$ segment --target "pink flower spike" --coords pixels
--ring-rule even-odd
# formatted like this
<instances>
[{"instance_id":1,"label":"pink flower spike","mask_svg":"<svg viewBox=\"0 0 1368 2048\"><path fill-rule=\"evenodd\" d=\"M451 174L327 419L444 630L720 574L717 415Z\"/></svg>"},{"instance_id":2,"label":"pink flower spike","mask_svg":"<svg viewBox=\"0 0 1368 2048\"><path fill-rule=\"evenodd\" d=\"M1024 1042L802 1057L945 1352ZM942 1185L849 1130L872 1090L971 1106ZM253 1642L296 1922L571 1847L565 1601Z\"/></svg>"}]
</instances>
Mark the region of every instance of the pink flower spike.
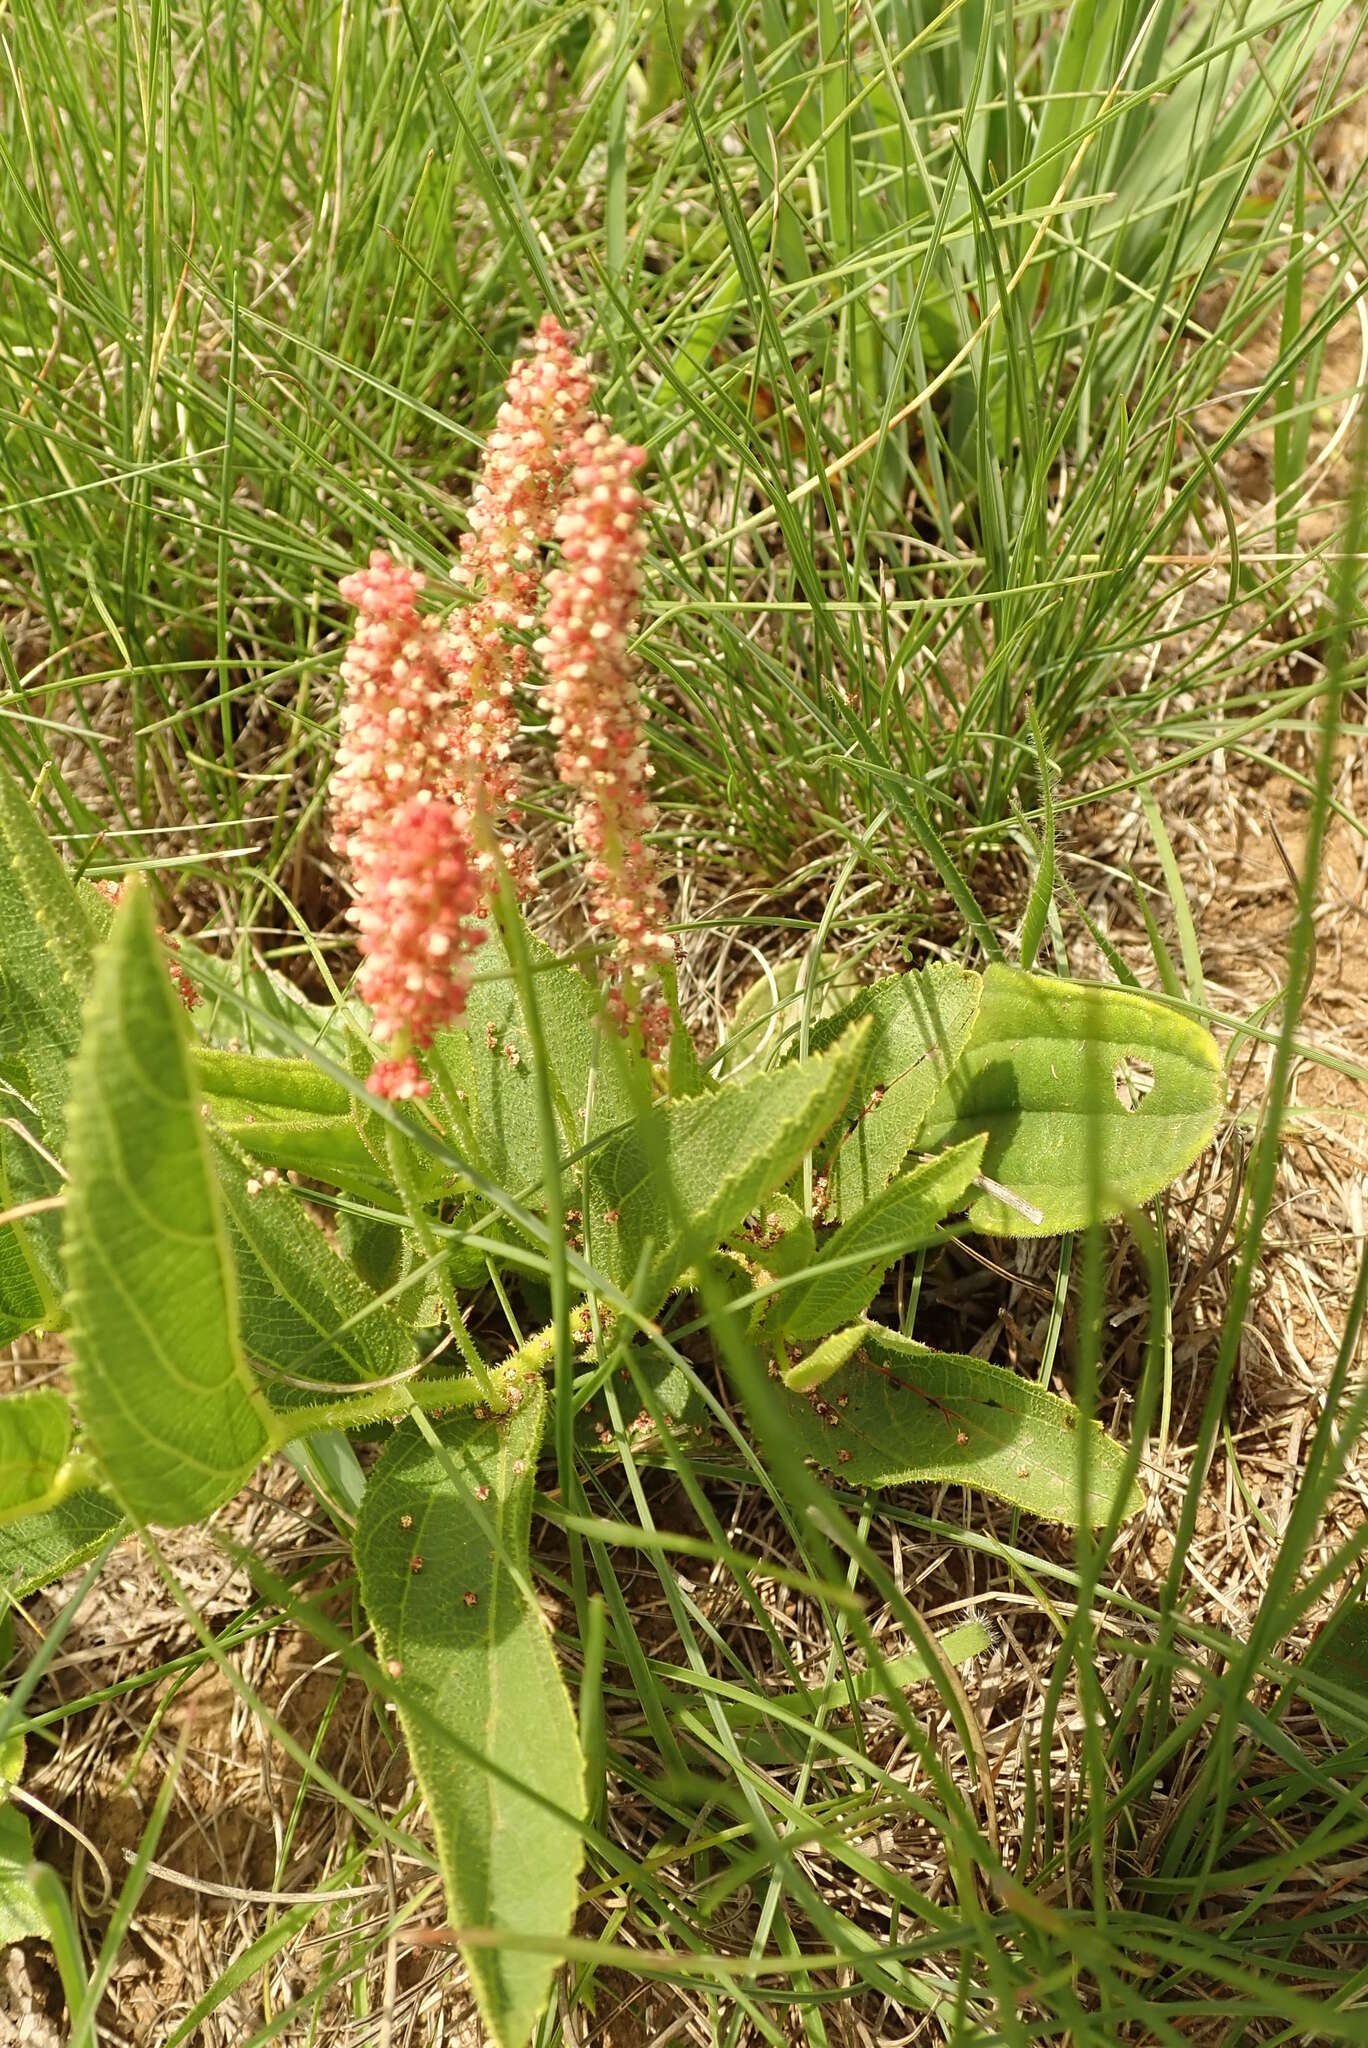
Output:
<instances>
[{"instance_id":1,"label":"pink flower spike","mask_svg":"<svg viewBox=\"0 0 1368 2048\"><path fill-rule=\"evenodd\" d=\"M481 866L494 865L494 842L503 821L516 814L519 780L514 750L519 725L518 692L526 674L527 654L509 634L532 629L541 578L541 552L550 540L571 467L571 451L588 415L589 371L558 322L550 314L543 319L529 355L515 365L486 448L473 496L458 573L472 592L472 602L450 619L441 651L460 734L464 795L475 822ZM530 889L533 879L528 861L506 846L500 850L520 891Z\"/></svg>"},{"instance_id":2,"label":"pink flower spike","mask_svg":"<svg viewBox=\"0 0 1368 2048\"><path fill-rule=\"evenodd\" d=\"M587 856L593 916L615 940L615 983L608 1005L620 1024L639 1028L648 1053L657 1057L669 1041L669 1007L644 992L652 977L675 956L665 925L668 913L646 838L657 822L647 789L651 778L644 713L627 653L639 606L643 500L634 478L646 455L598 420L588 427L576 445L570 495L556 524L563 564L549 573L544 635L537 644L547 679L540 698L557 744L557 772L581 796L573 819L576 838Z\"/></svg>"},{"instance_id":3,"label":"pink flower spike","mask_svg":"<svg viewBox=\"0 0 1368 2048\"><path fill-rule=\"evenodd\" d=\"M359 929L363 963L359 979L360 992L373 1011L375 1036L394 1048L395 1057L378 1064L367 1083L372 1093L395 1100L427 1095L430 1088L413 1055L429 1046L439 1031L456 1022L464 1011L469 975L469 956L485 935L476 919L481 908L481 893L467 833L456 810L446 802L415 797L394 815L385 839L370 857L367 890L351 914Z\"/></svg>"},{"instance_id":4,"label":"pink flower spike","mask_svg":"<svg viewBox=\"0 0 1368 2048\"><path fill-rule=\"evenodd\" d=\"M501 625L528 628L540 578L536 552L549 541L572 462L572 449L586 422L590 384L587 363L575 354L569 337L549 313L541 322L530 353L513 366L504 398L487 443L469 514L469 529L460 542L464 579L480 584Z\"/></svg>"},{"instance_id":5,"label":"pink flower spike","mask_svg":"<svg viewBox=\"0 0 1368 2048\"><path fill-rule=\"evenodd\" d=\"M342 667L344 687L340 740L330 789L334 850L351 861L359 894L366 895L368 863L386 839L394 812L421 793L441 793L452 780L455 742L450 725L450 694L438 624L415 609L424 578L380 551L374 551L367 568L341 579L340 592L361 613Z\"/></svg>"}]
</instances>

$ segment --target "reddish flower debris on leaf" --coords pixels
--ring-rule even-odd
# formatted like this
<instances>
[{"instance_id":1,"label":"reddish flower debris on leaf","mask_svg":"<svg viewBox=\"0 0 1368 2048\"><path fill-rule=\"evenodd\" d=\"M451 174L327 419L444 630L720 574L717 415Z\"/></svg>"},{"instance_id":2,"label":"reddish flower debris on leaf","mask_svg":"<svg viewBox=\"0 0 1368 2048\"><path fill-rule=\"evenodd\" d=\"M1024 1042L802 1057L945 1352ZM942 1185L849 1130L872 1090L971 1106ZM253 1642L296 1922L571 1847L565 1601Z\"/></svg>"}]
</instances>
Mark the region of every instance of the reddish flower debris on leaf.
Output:
<instances>
[{"instance_id":1,"label":"reddish flower debris on leaf","mask_svg":"<svg viewBox=\"0 0 1368 2048\"><path fill-rule=\"evenodd\" d=\"M183 964L176 957L167 961L168 975L186 1009L193 1010L202 999ZM106 879L94 881L93 887L116 909L123 898L124 883ZM159 925L157 929L158 935L173 954L180 951L180 941Z\"/></svg>"}]
</instances>

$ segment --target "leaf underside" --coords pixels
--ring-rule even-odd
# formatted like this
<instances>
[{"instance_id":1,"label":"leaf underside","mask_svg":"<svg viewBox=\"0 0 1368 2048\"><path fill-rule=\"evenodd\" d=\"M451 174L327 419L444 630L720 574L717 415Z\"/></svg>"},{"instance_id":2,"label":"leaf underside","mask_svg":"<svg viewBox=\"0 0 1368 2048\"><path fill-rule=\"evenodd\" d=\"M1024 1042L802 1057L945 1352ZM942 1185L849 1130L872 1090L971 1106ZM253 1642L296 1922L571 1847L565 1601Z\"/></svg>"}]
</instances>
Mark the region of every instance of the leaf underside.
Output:
<instances>
[{"instance_id":1,"label":"leaf underside","mask_svg":"<svg viewBox=\"0 0 1368 2048\"><path fill-rule=\"evenodd\" d=\"M14 1599L22 1599L89 1561L125 1524L124 1514L108 1496L93 1487L69 1495L54 1506L0 1528L0 1584Z\"/></svg>"},{"instance_id":2,"label":"leaf underside","mask_svg":"<svg viewBox=\"0 0 1368 2048\"><path fill-rule=\"evenodd\" d=\"M62 1182L51 1161L62 1153L67 1065L79 1039L81 1002L90 973L90 930L73 886L31 805L5 769L0 768L0 1205L5 1211L58 1195ZM0 1227L0 1343L57 1321L61 1293L60 1224L54 1213L36 1213Z\"/></svg>"},{"instance_id":3,"label":"leaf underside","mask_svg":"<svg viewBox=\"0 0 1368 2048\"><path fill-rule=\"evenodd\" d=\"M249 1193L247 1165L222 1136L213 1143L218 1183L227 1213L238 1284L238 1305L243 1346L264 1377L265 1391L274 1408L285 1411L336 1398L337 1387L362 1383L403 1373L416 1363L416 1342L396 1314L381 1304L310 1219L295 1191L286 1184L260 1185Z\"/></svg>"},{"instance_id":4,"label":"leaf underside","mask_svg":"<svg viewBox=\"0 0 1368 2048\"><path fill-rule=\"evenodd\" d=\"M47 1923L34 1890L30 1873L34 1858L30 1824L25 1815L7 1801L0 1804L0 1945L9 1946L47 1933Z\"/></svg>"},{"instance_id":5,"label":"leaf underside","mask_svg":"<svg viewBox=\"0 0 1368 2048\"><path fill-rule=\"evenodd\" d=\"M71 1414L65 1395L52 1388L35 1388L0 1397L0 1516L7 1518L23 1513L27 1505L40 1506L68 1452L71 1436Z\"/></svg>"}]
</instances>

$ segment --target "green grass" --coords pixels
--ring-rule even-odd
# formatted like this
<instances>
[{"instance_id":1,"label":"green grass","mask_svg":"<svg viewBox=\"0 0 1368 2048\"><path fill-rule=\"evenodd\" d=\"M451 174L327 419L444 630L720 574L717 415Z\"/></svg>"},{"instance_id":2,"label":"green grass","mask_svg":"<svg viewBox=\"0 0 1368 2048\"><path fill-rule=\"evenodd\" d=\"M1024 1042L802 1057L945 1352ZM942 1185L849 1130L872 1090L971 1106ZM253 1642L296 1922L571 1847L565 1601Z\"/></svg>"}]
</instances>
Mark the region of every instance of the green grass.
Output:
<instances>
[{"instance_id":1,"label":"green grass","mask_svg":"<svg viewBox=\"0 0 1368 2048\"><path fill-rule=\"evenodd\" d=\"M703 888L684 904L689 950L715 960L718 936L822 959L926 935L1012 952L1021 915L1045 963L1066 972L1077 924L1047 883L1106 807L1155 793L1149 825L1162 877L1153 980L1206 1015L1266 1031L1275 1059L1239 1209L1226 1315L1191 1431L1171 1567L1146 1589L1100 1549L948 1499L835 1497L723 1405L708 1452L585 1469L583 1513L547 1499L542 1533L567 1663L603 1673L585 1689L598 1804L590 1898L564 1978L574 2040L649 1980L670 2018L684 1995L718 2041L851 2040L852 2015L914 2040L972 2043L1368 2040L1368 1919L1352 1865L1367 1836L1368 1720L1296 1654L1305 1617L1362 1582L1368 1537L1325 1520L1363 1418L1359 1291L1262 1602L1239 1630L1203 1620L1184 1562L1228 1420L1227 1397L1274 1192L1275 1146L1313 946L1314 869L1305 872L1280 1006L1233 1020L1201 979L1201 947L1161 817L1166 776L1201 762L1270 764L1301 779L1313 846L1336 812L1334 732L1362 745L1362 549L1346 486L1364 377L1367 173L1334 139L1362 121L1361 5L1077 5L1066 15L1009 5L601 6L530 0L453 7L126 1L78 20L51 0L13 0L0 14L0 743L78 863L109 871L150 860L224 944L348 973L322 824L344 618L335 579L378 538L443 579L466 487L514 347L548 303L583 334L617 423L650 446L655 532L645 631L667 865ZM1079 1243L1030 1277L1046 1291L1035 1356L1063 1362L1079 1399L1162 1450L1186 1401L1169 1313L1173 1243L1137 1223L1125 1282L1146 1331L1130 1378L1117 1368L1100 1247ZM940 1632L974 1610L1013 1628L1038 1676L995 1842L984 1817L992 1770L961 1685L939 1666L909 1699L881 1664L927 1634L907 1555L928 1563ZM365 1661L321 1594L350 1568L323 1515L305 1565L259 1572L256 1604L212 1635L163 1559L196 1671L212 1663L271 1726L236 1652L283 1615L340 1657L338 1713L363 1696ZM339 2040L338 2002L372 2026L389 1936L437 1913L430 1884L329 1907L293 2034L256 1997L257 2039ZM308 1791L347 1817L323 1892L433 1863L410 1821L274 1724ZM901 1291L907 1321L949 1314L970 1270L916 1267ZM33 1753L104 1699L42 1695L17 1689ZM259 1916L254 1968L298 1941L294 1903ZM137 1905L83 1929L97 1987ZM655 1398L632 1353L636 1385L605 1390L625 1421ZM737 1386L752 1370L723 1318L714 1337ZM986 1327L1004 1290L990 1274L970 1306Z\"/></svg>"}]
</instances>

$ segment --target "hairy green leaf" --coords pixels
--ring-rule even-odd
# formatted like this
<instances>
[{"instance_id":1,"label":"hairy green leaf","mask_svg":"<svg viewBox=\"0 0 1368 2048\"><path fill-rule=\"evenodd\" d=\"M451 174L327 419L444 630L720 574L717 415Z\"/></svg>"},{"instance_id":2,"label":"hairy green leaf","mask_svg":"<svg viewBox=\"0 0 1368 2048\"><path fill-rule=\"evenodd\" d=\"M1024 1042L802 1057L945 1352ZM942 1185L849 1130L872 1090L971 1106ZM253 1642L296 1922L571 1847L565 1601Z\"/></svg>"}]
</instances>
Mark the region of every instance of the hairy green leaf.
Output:
<instances>
[{"instance_id":1,"label":"hairy green leaf","mask_svg":"<svg viewBox=\"0 0 1368 2048\"><path fill-rule=\"evenodd\" d=\"M1136 992L1057 981L996 964L986 971L981 1005L968 1044L941 1091L919 1136L924 1149L938 1148L986 1131L983 1171L1040 1214L1036 1223L991 1194L976 1194L967 1212L973 1226L1011 1236L1047 1235L1084 1227L1147 1199L1184 1170L1209 1142L1224 1100L1220 1054L1208 1032L1177 1013Z\"/></svg>"},{"instance_id":2,"label":"hairy green leaf","mask_svg":"<svg viewBox=\"0 0 1368 2048\"><path fill-rule=\"evenodd\" d=\"M445 1096L435 1095L432 1104L417 1100L388 1102L382 1116L378 1100L363 1088L350 1096L350 1120L354 1134L370 1161L367 1171L380 1189L397 1190L404 1207L421 1206L454 1189L454 1171L432 1154L420 1140L441 1128L442 1118L432 1112ZM354 1028L349 1028L346 1049L347 1063L357 1082L366 1082L376 1063L373 1046Z\"/></svg>"},{"instance_id":3,"label":"hairy green leaf","mask_svg":"<svg viewBox=\"0 0 1368 2048\"><path fill-rule=\"evenodd\" d=\"M782 1378L786 1387L795 1392L808 1392L824 1383L846 1364L863 1343L870 1326L861 1319L824 1337L807 1356L783 1369Z\"/></svg>"},{"instance_id":4,"label":"hairy green leaf","mask_svg":"<svg viewBox=\"0 0 1368 2048\"><path fill-rule=\"evenodd\" d=\"M812 1031L811 1048L820 1052L852 1022L866 1016L871 1022L863 1063L852 1092L851 1109L819 1162L828 1176L827 1209L833 1219L845 1222L883 1190L902 1164L941 1085L959 1057L969 1035L980 997L981 977L951 964L937 962L918 972L888 979L870 987L835 1017Z\"/></svg>"},{"instance_id":5,"label":"hairy green leaf","mask_svg":"<svg viewBox=\"0 0 1368 2048\"><path fill-rule=\"evenodd\" d=\"M34 1856L30 1825L26 1816L7 1800L0 1804L0 1945L9 1946L30 1938L47 1935L47 1922L34 1892L31 1875Z\"/></svg>"},{"instance_id":6,"label":"hairy green leaf","mask_svg":"<svg viewBox=\"0 0 1368 2048\"><path fill-rule=\"evenodd\" d=\"M1007 1370L965 1356L934 1351L870 1324L857 1358L810 1394L783 1393L795 1442L817 1465L850 1484L882 1487L916 1481L961 1482L1056 1522L1102 1524L1111 1511L1123 1473L1124 1453L1095 1423L1087 1426L1088 1486L1080 1515L1080 1448L1086 1435L1076 1407ZM1127 1512L1142 1504L1133 1488Z\"/></svg>"},{"instance_id":7,"label":"hairy green leaf","mask_svg":"<svg viewBox=\"0 0 1368 2048\"><path fill-rule=\"evenodd\" d=\"M799 1026L807 993L802 983L806 958L797 956L768 967L738 999L727 1022L718 1071L723 1078L736 1078L743 1068L764 1068ZM846 1007L858 991L854 971L824 956L814 971L818 986L813 992L812 1021L815 1026L840 1014L852 1015Z\"/></svg>"},{"instance_id":8,"label":"hairy green leaf","mask_svg":"<svg viewBox=\"0 0 1368 2048\"><path fill-rule=\"evenodd\" d=\"M62 1184L53 1162L63 1147L67 1065L79 1038L80 1006L90 973L90 931L75 890L31 805L4 768L0 768L0 1209L8 1210L56 1197ZM0 1343L59 1320L61 1292L60 1227L53 1212L37 1212L0 1227Z\"/></svg>"},{"instance_id":9,"label":"hairy green leaf","mask_svg":"<svg viewBox=\"0 0 1368 2048\"><path fill-rule=\"evenodd\" d=\"M48 1505L58 1475L67 1459L71 1443L71 1412L65 1396L53 1388L36 1388L0 1397L0 1520L8 1521Z\"/></svg>"},{"instance_id":10,"label":"hairy green leaf","mask_svg":"<svg viewBox=\"0 0 1368 2048\"><path fill-rule=\"evenodd\" d=\"M410 1328L430 1328L443 1319L438 1279L415 1232L402 1226L397 1217L392 1221L378 1214L365 1214L340 1206L336 1218L339 1248L367 1288L377 1295L385 1295L392 1311ZM453 1271L456 1284L463 1284L468 1276L457 1268Z\"/></svg>"},{"instance_id":11,"label":"hairy green leaf","mask_svg":"<svg viewBox=\"0 0 1368 2048\"><path fill-rule=\"evenodd\" d=\"M527 1385L522 1406L504 1421L450 1418L437 1429L437 1450L412 1421L398 1429L370 1476L358 1521L356 1551L362 1599L393 1689L413 1765L431 1816L452 1923L495 1938L462 1946L484 2020L501 2048L523 2048L546 2001L554 1967L553 1946L569 1933L575 1911L585 1793L575 1719L528 1576L531 1502L547 1397L538 1378ZM540 1953L499 1945L498 1935L540 1936L549 1949Z\"/></svg>"},{"instance_id":12,"label":"hairy green leaf","mask_svg":"<svg viewBox=\"0 0 1368 2048\"><path fill-rule=\"evenodd\" d=\"M66 1212L73 1389L88 1441L120 1502L139 1520L173 1525L198 1520L234 1493L267 1449L269 1411L243 1357L238 1334L236 1281L193 1078L185 1015L165 970L146 892L130 885L99 958L80 1051L73 1065L68 1145L71 1182Z\"/></svg>"},{"instance_id":13,"label":"hairy green leaf","mask_svg":"<svg viewBox=\"0 0 1368 2048\"><path fill-rule=\"evenodd\" d=\"M299 1172L335 1186L368 1193L388 1177L365 1143L353 1113L353 1097L345 1087L304 1060L269 1058L199 1046L194 1048L194 1069L218 1130L261 1165Z\"/></svg>"},{"instance_id":14,"label":"hairy green leaf","mask_svg":"<svg viewBox=\"0 0 1368 2048\"><path fill-rule=\"evenodd\" d=\"M0 1585L19 1600L89 1561L123 1526L126 1518L114 1502L94 1486L71 1494L47 1509L0 1527Z\"/></svg>"},{"instance_id":15,"label":"hairy green leaf","mask_svg":"<svg viewBox=\"0 0 1368 2048\"><path fill-rule=\"evenodd\" d=\"M88 985L95 934L69 875L39 816L7 770L0 768L0 866L12 874L55 967L77 1003ZM0 950L9 957L11 937L5 903L6 923L0 930ZM9 890L0 887L0 903L10 894Z\"/></svg>"},{"instance_id":16,"label":"hairy green leaf","mask_svg":"<svg viewBox=\"0 0 1368 2048\"><path fill-rule=\"evenodd\" d=\"M0 1344L6 1344L40 1326L52 1327L60 1318L60 1224L55 1210L27 1215L0 1226ZM8 1087L18 1064L10 1061L7 1075L0 1078L0 1211L8 1212L31 1203L56 1198L61 1182L46 1157L34 1125L38 1122L30 1101Z\"/></svg>"},{"instance_id":17,"label":"hairy green leaf","mask_svg":"<svg viewBox=\"0 0 1368 2048\"><path fill-rule=\"evenodd\" d=\"M647 1313L654 1312L684 1268L728 1236L763 1197L789 1177L807 1150L817 1144L847 1100L863 1054L869 1026L859 1024L823 1056L725 1086L712 1094L659 1105L610 1140L590 1158L586 1179L585 1246L588 1257L620 1288L628 1291L642 1274L638 1301Z\"/></svg>"},{"instance_id":18,"label":"hairy green leaf","mask_svg":"<svg viewBox=\"0 0 1368 2048\"><path fill-rule=\"evenodd\" d=\"M498 929L492 922L479 949L462 1032L441 1034L434 1048L434 1068L449 1063L473 1102L465 1105L484 1167L503 1189L515 1195L540 1186L544 1175L532 1043L518 983ZM602 1024L599 994L577 970L523 930L540 1024L551 1066L551 1086L563 1157L577 1153L585 1142L632 1119L640 1103L649 1100L650 1086L646 1063L616 1032Z\"/></svg>"},{"instance_id":19,"label":"hairy green leaf","mask_svg":"<svg viewBox=\"0 0 1368 2048\"><path fill-rule=\"evenodd\" d=\"M261 1184L222 1136L214 1140L214 1162L228 1217L238 1283L238 1305L243 1346L254 1363L265 1372L266 1393L274 1408L286 1410L336 1398L337 1386L390 1377L410 1369L416 1362L415 1340L395 1313L383 1306L334 1250L287 1183Z\"/></svg>"},{"instance_id":20,"label":"hairy green leaf","mask_svg":"<svg viewBox=\"0 0 1368 2048\"><path fill-rule=\"evenodd\" d=\"M222 1114L284 1112L298 1118L349 1117L352 1099L348 1089L305 1059L267 1057L200 1045L194 1048L195 1074L201 1091Z\"/></svg>"},{"instance_id":21,"label":"hairy green leaf","mask_svg":"<svg viewBox=\"0 0 1368 2048\"><path fill-rule=\"evenodd\" d=\"M827 1238L804 1279L777 1299L776 1312L782 1333L798 1341L820 1338L863 1313L872 1301L890 1264L899 1256L933 1242L946 1215L960 1204L979 1168L986 1140L974 1137L910 1168Z\"/></svg>"}]
</instances>

